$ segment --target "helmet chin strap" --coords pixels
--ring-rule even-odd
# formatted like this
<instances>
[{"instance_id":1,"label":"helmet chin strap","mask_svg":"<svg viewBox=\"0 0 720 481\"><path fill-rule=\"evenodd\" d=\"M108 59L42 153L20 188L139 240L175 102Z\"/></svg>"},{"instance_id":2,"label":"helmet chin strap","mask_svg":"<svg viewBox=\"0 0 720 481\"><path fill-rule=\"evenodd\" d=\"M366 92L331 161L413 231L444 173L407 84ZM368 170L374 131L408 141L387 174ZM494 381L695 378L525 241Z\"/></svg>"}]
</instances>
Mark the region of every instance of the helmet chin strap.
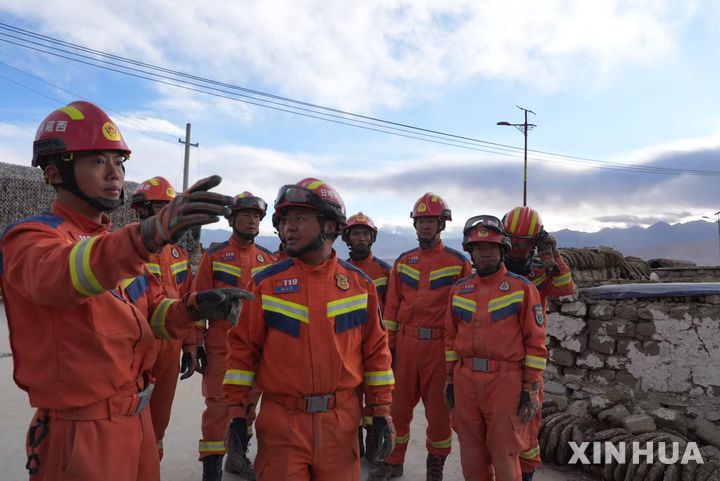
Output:
<instances>
[{"instance_id":1,"label":"helmet chin strap","mask_svg":"<svg viewBox=\"0 0 720 481\"><path fill-rule=\"evenodd\" d=\"M439 223L438 228L435 233L431 238L423 238L417 235L417 239L420 247L424 249L430 248L434 240L439 237L441 232L445 229L445 221L441 220ZM414 220L413 225L416 226L416 220Z\"/></svg>"},{"instance_id":2,"label":"helmet chin strap","mask_svg":"<svg viewBox=\"0 0 720 481\"><path fill-rule=\"evenodd\" d=\"M79 198L98 211L106 213L112 213L122 206L124 202L124 188L121 189L121 195L119 199L106 199L97 197L93 198L82 192L77 184L72 161L67 161L61 160L55 164L58 168L63 184L55 184L56 187L66 189L74 195Z\"/></svg>"},{"instance_id":3,"label":"helmet chin strap","mask_svg":"<svg viewBox=\"0 0 720 481\"><path fill-rule=\"evenodd\" d=\"M476 270L477 274L481 277L483 277L491 275L497 272L502 268L500 267L504 264L502 258L497 264L491 267L483 269L478 268L473 262L473 265Z\"/></svg>"},{"instance_id":4,"label":"helmet chin strap","mask_svg":"<svg viewBox=\"0 0 720 481\"><path fill-rule=\"evenodd\" d=\"M504 262L508 270L516 274L524 276L530 273L532 266L532 254L525 259L520 260L507 257Z\"/></svg>"},{"instance_id":5,"label":"helmet chin strap","mask_svg":"<svg viewBox=\"0 0 720 481\"><path fill-rule=\"evenodd\" d=\"M321 227L321 232L313 241L304 247L297 249L287 248L286 251L290 257L300 257L309 252L321 248L325 241L333 235L336 237L340 234L340 229L339 222L335 232L331 233L326 233L322 232L323 225L327 218L319 214L317 217Z\"/></svg>"},{"instance_id":6,"label":"helmet chin strap","mask_svg":"<svg viewBox=\"0 0 720 481\"><path fill-rule=\"evenodd\" d=\"M233 235L241 239L247 240L249 241L253 241L257 235L252 233L242 232L239 231L233 227Z\"/></svg>"}]
</instances>

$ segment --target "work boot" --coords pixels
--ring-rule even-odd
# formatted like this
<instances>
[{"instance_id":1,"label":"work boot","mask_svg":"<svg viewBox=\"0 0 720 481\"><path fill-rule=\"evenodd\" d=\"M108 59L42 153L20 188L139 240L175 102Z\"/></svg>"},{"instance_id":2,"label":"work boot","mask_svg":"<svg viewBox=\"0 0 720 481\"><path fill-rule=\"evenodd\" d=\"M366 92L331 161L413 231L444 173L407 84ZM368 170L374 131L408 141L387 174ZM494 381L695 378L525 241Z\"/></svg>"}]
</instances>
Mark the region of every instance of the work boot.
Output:
<instances>
[{"instance_id":1,"label":"work boot","mask_svg":"<svg viewBox=\"0 0 720 481\"><path fill-rule=\"evenodd\" d=\"M202 459L203 464L203 468L202 481L221 481L222 477L222 461L223 455L210 455Z\"/></svg>"},{"instance_id":2,"label":"work boot","mask_svg":"<svg viewBox=\"0 0 720 481\"><path fill-rule=\"evenodd\" d=\"M532 481L534 473L535 472L522 472L522 481Z\"/></svg>"},{"instance_id":3,"label":"work boot","mask_svg":"<svg viewBox=\"0 0 720 481\"><path fill-rule=\"evenodd\" d=\"M426 481L443 481L443 469L446 458L446 456L428 454L426 464L427 471L426 472Z\"/></svg>"},{"instance_id":4,"label":"work boot","mask_svg":"<svg viewBox=\"0 0 720 481\"><path fill-rule=\"evenodd\" d=\"M372 431L372 427L370 427L365 429L366 432L365 437L365 458L370 462L374 464L376 462L374 461L377 451L377 440L375 436Z\"/></svg>"},{"instance_id":5,"label":"work boot","mask_svg":"<svg viewBox=\"0 0 720 481\"><path fill-rule=\"evenodd\" d=\"M391 478L399 477L403 475L403 464L376 463L370 470L366 481L387 481Z\"/></svg>"},{"instance_id":6,"label":"work boot","mask_svg":"<svg viewBox=\"0 0 720 481\"><path fill-rule=\"evenodd\" d=\"M256 481L252 462L248 458L246 453L242 449L238 447L239 449L232 451L228 449L226 462L224 468L226 472L235 474L239 476L242 481ZM228 446L229 449L232 446Z\"/></svg>"}]
</instances>

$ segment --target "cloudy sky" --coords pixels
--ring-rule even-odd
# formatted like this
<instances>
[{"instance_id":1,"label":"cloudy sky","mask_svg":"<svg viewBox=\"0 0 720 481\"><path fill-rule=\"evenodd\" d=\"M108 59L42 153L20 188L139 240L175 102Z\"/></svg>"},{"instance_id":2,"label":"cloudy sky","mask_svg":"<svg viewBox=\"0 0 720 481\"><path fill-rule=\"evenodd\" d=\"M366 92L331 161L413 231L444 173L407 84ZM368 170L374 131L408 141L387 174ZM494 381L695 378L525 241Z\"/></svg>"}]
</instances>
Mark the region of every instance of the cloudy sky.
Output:
<instances>
[{"instance_id":1,"label":"cloudy sky","mask_svg":"<svg viewBox=\"0 0 720 481\"><path fill-rule=\"evenodd\" d=\"M426 190L443 196L452 207L455 229L470 215L485 213L499 215L522 203L523 136L516 128L497 126L497 121L523 122L520 105L537 113L528 120L538 126L529 133L528 203L540 211L548 231L569 228L590 231L610 227L693 220L720 210L716 186L720 176L720 54L720 2L687 0L511 1L507 0L347 1L324 0L221 2L178 2L159 0L113 2L0 0L0 160L29 165L34 130L48 112L78 98L88 99L104 107L116 121L134 152L127 166L127 179L138 181L160 174L181 187L184 123L192 122L192 140L201 146L191 152L190 181L215 172L224 176L222 189L232 194L248 189L272 202L280 185L314 175L339 189L351 213L362 209L386 229L408 226L411 205ZM342 125L360 119L335 112L334 123L241 102L238 89L193 80L201 89L232 98L217 97L90 66L9 43L41 48L15 27L115 55L216 81L358 114L482 141L465 141L416 130L403 134L435 142ZM273 232L268 220L263 233ZM358 125L378 129L378 123Z\"/></svg>"}]
</instances>

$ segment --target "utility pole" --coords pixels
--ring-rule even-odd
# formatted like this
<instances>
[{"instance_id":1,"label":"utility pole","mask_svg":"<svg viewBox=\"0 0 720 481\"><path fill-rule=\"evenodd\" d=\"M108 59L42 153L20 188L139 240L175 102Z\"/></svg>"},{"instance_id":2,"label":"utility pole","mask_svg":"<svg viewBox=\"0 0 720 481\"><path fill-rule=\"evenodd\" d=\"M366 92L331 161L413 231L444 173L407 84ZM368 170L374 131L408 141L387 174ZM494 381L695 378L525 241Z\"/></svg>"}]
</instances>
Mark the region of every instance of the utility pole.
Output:
<instances>
[{"instance_id":1,"label":"utility pole","mask_svg":"<svg viewBox=\"0 0 720 481\"><path fill-rule=\"evenodd\" d=\"M177 142L184 144L185 147L184 156L183 187L183 191L187 190L188 186L189 168L190 147L199 147L199 143L191 143L190 139L191 135L191 124L187 122L186 127L186 134L184 140L179 138Z\"/></svg>"},{"instance_id":2,"label":"utility pole","mask_svg":"<svg viewBox=\"0 0 720 481\"><path fill-rule=\"evenodd\" d=\"M528 130L529 130L537 126L534 124L528 124L528 112L534 115L536 114L532 111L519 106L515 106L524 112L524 123L520 124L515 124L504 121L497 122L497 125L506 126L513 126L523 133L524 137L524 169L523 192L523 206L527 206L527 144Z\"/></svg>"}]
</instances>

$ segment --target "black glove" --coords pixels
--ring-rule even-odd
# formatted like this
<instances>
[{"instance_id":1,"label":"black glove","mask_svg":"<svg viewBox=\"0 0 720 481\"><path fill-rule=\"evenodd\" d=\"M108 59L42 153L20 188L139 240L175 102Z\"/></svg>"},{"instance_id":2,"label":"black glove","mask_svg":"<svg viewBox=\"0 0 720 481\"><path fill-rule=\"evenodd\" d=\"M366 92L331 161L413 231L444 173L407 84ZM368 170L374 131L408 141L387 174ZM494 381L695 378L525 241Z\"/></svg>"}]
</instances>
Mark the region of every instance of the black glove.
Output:
<instances>
[{"instance_id":1,"label":"black glove","mask_svg":"<svg viewBox=\"0 0 720 481\"><path fill-rule=\"evenodd\" d=\"M539 407L539 396L538 398L539 383L523 382L523 391L522 389L518 413L520 419L523 424L527 423L534 418L538 411Z\"/></svg>"},{"instance_id":2,"label":"black glove","mask_svg":"<svg viewBox=\"0 0 720 481\"><path fill-rule=\"evenodd\" d=\"M206 371L207 365L207 355L203 345L199 345L201 346L197 346L197 352L195 362L196 360L195 370L199 373L204 375Z\"/></svg>"},{"instance_id":3,"label":"black glove","mask_svg":"<svg viewBox=\"0 0 720 481\"><path fill-rule=\"evenodd\" d=\"M396 431L394 425L390 416L375 416L373 419L372 429L376 440L376 454L375 461L378 463L383 463L391 453L395 446Z\"/></svg>"},{"instance_id":4,"label":"black glove","mask_svg":"<svg viewBox=\"0 0 720 481\"><path fill-rule=\"evenodd\" d=\"M361 425L358 429L358 437L360 456L361 458L365 456L365 446L364 439L363 434L364 436L364 430L362 426Z\"/></svg>"},{"instance_id":5,"label":"black glove","mask_svg":"<svg viewBox=\"0 0 720 481\"><path fill-rule=\"evenodd\" d=\"M154 253L159 252L164 245L177 243L186 232L194 227L217 222L220 216L224 216L230 212L228 206L232 205L234 201L233 197L217 193L208 192L208 190L220 184L221 176L214 175L200 180L186 191L178 195L160 210L157 214L146 219L141 222L141 234L142 240L147 250Z\"/></svg>"},{"instance_id":6,"label":"black glove","mask_svg":"<svg viewBox=\"0 0 720 481\"><path fill-rule=\"evenodd\" d=\"M446 383L445 388L445 392L444 394L446 404L450 410L454 409L455 405L454 387L454 383Z\"/></svg>"},{"instance_id":7,"label":"black glove","mask_svg":"<svg viewBox=\"0 0 720 481\"><path fill-rule=\"evenodd\" d=\"M249 441L247 422L246 418L234 418L231 423L228 430L228 448L227 450L229 453L242 451L247 453Z\"/></svg>"},{"instance_id":8,"label":"black glove","mask_svg":"<svg viewBox=\"0 0 720 481\"><path fill-rule=\"evenodd\" d=\"M183 352L181 359L180 374L181 372L180 380L186 379L192 376L195 371L195 356L190 352Z\"/></svg>"},{"instance_id":9,"label":"black glove","mask_svg":"<svg viewBox=\"0 0 720 481\"><path fill-rule=\"evenodd\" d=\"M211 320L228 320L233 326L237 324L242 305L240 300L245 299L253 300L255 296L250 292L234 288L215 288L188 294L185 298L185 306L190 317L197 321L206 319Z\"/></svg>"}]
</instances>

